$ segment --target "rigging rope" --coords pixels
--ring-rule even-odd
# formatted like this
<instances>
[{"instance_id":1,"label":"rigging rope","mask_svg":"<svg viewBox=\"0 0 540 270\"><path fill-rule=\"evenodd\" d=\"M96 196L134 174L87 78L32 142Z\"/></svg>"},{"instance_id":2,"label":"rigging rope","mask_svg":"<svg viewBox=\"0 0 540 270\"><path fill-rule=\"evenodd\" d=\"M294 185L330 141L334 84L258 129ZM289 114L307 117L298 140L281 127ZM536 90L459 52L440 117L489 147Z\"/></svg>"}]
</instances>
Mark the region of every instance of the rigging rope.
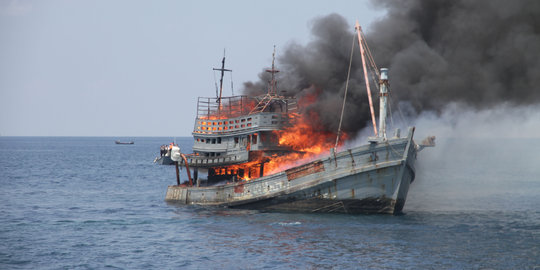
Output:
<instances>
[{"instance_id":1,"label":"rigging rope","mask_svg":"<svg viewBox=\"0 0 540 270\"><path fill-rule=\"evenodd\" d=\"M392 99L389 98L388 107L391 123L392 127L394 128L396 127L393 120L392 109ZM388 86L388 91L390 94L389 88ZM390 97L390 95L387 96Z\"/></svg>"},{"instance_id":2,"label":"rigging rope","mask_svg":"<svg viewBox=\"0 0 540 270\"><path fill-rule=\"evenodd\" d=\"M214 81L215 81L216 93L216 97L219 97L219 91L216 78L215 73L215 71L213 71Z\"/></svg>"},{"instance_id":3,"label":"rigging rope","mask_svg":"<svg viewBox=\"0 0 540 270\"><path fill-rule=\"evenodd\" d=\"M378 77L379 79L380 77L380 73L378 67L377 67L372 55L372 54L367 43L367 39L366 39L364 34L361 30L360 33L362 36L362 42L367 53L366 53L368 60L368 61L372 68L374 73L371 74L375 85L376 85L376 88L380 90L379 87Z\"/></svg>"},{"instance_id":4,"label":"rigging rope","mask_svg":"<svg viewBox=\"0 0 540 270\"><path fill-rule=\"evenodd\" d=\"M410 120L408 121L406 120L398 103L396 103L396 107L397 107L400 118L401 121L406 124L410 126L411 125L411 121ZM390 101L393 102L393 99L392 101L391 96L388 97L390 97Z\"/></svg>"},{"instance_id":5,"label":"rigging rope","mask_svg":"<svg viewBox=\"0 0 540 270\"><path fill-rule=\"evenodd\" d=\"M335 148L337 151L337 148L341 131L342 121L345 107L348 89L349 80L353 57L355 40L355 35L353 35L353 39L352 44L350 59L348 70L347 78L345 88L344 98L342 108L338 130L336 140Z\"/></svg>"},{"instance_id":6,"label":"rigging rope","mask_svg":"<svg viewBox=\"0 0 540 270\"><path fill-rule=\"evenodd\" d=\"M234 96L233 80L232 75L232 70L230 73L231 84L231 88L232 96Z\"/></svg>"}]
</instances>

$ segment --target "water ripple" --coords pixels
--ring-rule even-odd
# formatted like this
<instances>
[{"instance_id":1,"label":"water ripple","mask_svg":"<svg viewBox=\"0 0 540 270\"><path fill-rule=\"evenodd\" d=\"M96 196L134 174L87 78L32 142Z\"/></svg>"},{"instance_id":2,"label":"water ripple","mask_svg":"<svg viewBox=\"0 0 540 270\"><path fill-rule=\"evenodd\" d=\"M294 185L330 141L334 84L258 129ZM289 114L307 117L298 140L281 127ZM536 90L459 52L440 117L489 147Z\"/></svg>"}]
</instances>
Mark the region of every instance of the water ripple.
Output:
<instances>
[{"instance_id":1,"label":"water ripple","mask_svg":"<svg viewBox=\"0 0 540 270\"><path fill-rule=\"evenodd\" d=\"M0 269L244 269L512 269L532 269L540 264L540 213L537 209L540 185L528 170L519 186L505 185L505 192L491 191L463 202L458 195L448 191L457 187L447 183L448 179L434 180L428 186L437 186L437 190L426 191L421 178L411 186L411 205L402 216L270 213L248 210L175 205L163 202L167 185L174 183L175 171L171 167L152 164L157 148L170 139L156 138L139 138L133 147L116 147L113 138L18 138L14 145L0 137L0 200ZM22 158L35 165L22 167L19 162ZM189 139L179 141L186 150L190 148ZM460 181L459 174L451 180ZM468 190L463 196L473 194Z\"/></svg>"}]
</instances>

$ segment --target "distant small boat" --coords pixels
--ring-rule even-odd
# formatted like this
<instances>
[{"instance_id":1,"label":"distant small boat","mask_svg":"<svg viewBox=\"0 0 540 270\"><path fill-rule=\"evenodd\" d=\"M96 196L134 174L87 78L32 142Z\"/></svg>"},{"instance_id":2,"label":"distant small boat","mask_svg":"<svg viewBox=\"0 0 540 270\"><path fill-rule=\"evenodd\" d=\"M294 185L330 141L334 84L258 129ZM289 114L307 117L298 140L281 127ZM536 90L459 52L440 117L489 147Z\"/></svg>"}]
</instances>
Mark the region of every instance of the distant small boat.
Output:
<instances>
[{"instance_id":1,"label":"distant small boat","mask_svg":"<svg viewBox=\"0 0 540 270\"><path fill-rule=\"evenodd\" d=\"M122 142L117 140L116 142L115 140L115 144L125 144L130 145L135 143L133 141L127 142Z\"/></svg>"}]
</instances>

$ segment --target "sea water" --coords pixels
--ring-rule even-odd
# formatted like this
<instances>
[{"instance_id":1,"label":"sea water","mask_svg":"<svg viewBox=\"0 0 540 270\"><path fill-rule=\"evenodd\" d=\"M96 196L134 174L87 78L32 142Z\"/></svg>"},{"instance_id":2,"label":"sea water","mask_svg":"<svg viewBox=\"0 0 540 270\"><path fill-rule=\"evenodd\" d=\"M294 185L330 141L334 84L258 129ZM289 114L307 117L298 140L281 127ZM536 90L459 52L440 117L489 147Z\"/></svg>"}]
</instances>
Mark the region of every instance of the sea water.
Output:
<instances>
[{"instance_id":1,"label":"sea water","mask_svg":"<svg viewBox=\"0 0 540 270\"><path fill-rule=\"evenodd\" d=\"M176 183L175 167L154 164L160 145L171 143L172 138L43 137L42 137L0 137L0 269L262 269L540 269L540 139L439 139L437 147L425 149L418 154L416 179L411 186L403 214L397 216L379 215L309 214L275 213L167 204L164 200L167 187ZM178 142L184 152L190 152L192 138L178 138ZM114 140L135 140L135 145L115 145Z\"/></svg>"}]
</instances>

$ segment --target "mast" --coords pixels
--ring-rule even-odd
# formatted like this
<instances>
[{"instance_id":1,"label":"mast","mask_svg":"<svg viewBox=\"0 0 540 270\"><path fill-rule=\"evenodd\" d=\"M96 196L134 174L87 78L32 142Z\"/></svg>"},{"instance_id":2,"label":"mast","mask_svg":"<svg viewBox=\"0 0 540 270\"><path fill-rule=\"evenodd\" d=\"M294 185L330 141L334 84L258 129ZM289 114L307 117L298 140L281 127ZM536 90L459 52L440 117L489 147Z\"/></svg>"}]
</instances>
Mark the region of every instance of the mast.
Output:
<instances>
[{"instance_id":1,"label":"mast","mask_svg":"<svg viewBox=\"0 0 540 270\"><path fill-rule=\"evenodd\" d=\"M380 82L379 80L380 88L380 101L379 124L379 136L386 139L386 123L387 113L388 83L388 69L386 68L381 68L380 73Z\"/></svg>"},{"instance_id":2,"label":"mast","mask_svg":"<svg viewBox=\"0 0 540 270\"><path fill-rule=\"evenodd\" d=\"M221 111L221 102L223 86L223 82L224 72L227 71L232 72L232 70L223 68L225 67L225 48L224 51L224 55L222 61L222 66L220 69L216 68L213 68L213 70L217 71L221 71L220 83L220 87L219 94L217 102L218 102L218 110Z\"/></svg>"},{"instance_id":3,"label":"mast","mask_svg":"<svg viewBox=\"0 0 540 270\"><path fill-rule=\"evenodd\" d=\"M263 96L258 98L259 100L257 105L250 111L249 115L254 114L252 113L262 112L275 100L281 98L277 95L277 91L275 73L276 73L280 72L275 67L275 57L276 47L274 44L274 50L272 56L273 57L272 62L272 68L265 71L271 73L271 79L269 83L267 94Z\"/></svg>"},{"instance_id":4,"label":"mast","mask_svg":"<svg viewBox=\"0 0 540 270\"><path fill-rule=\"evenodd\" d=\"M268 69L265 71L271 73L271 79L268 91L268 95L270 95L272 96L277 94L276 83L275 77L275 73L277 73L280 71L276 69L275 68L275 53L276 47L274 44L274 49L272 57L273 57L272 64L272 68L270 69Z\"/></svg>"},{"instance_id":5,"label":"mast","mask_svg":"<svg viewBox=\"0 0 540 270\"><path fill-rule=\"evenodd\" d=\"M375 136L378 136L377 127L376 123L374 110L373 105L370 88L365 57L364 41L362 37L362 30L357 20L356 23L355 29L357 30L358 40L359 43L362 60L364 74L367 92L370 108L371 115L374 131Z\"/></svg>"}]
</instances>

